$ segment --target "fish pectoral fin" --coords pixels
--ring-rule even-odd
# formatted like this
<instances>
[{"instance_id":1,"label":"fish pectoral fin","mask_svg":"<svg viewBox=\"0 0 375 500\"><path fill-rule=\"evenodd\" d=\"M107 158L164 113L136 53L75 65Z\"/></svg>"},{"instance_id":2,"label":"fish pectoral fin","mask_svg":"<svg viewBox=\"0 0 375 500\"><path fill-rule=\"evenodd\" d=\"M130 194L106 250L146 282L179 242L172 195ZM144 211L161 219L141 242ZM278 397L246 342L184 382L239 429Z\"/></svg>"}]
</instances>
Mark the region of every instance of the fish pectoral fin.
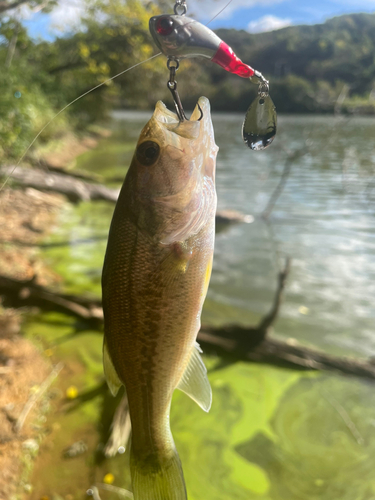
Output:
<instances>
[{"instance_id":1,"label":"fish pectoral fin","mask_svg":"<svg viewBox=\"0 0 375 500\"><path fill-rule=\"evenodd\" d=\"M103 347L103 365L105 377L109 388L113 396L116 396L122 384L117 374L116 370L114 366L107 347L106 341L104 338Z\"/></svg>"},{"instance_id":2,"label":"fish pectoral fin","mask_svg":"<svg viewBox=\"0 0 375 500\"><path fill-rule=\"evenodd\" d=\"M204 411L208 412L210 410L212 401L212 393L210 384L207 375L207 370L201 357L200 354L202 352L198 343L196 343L194 347L187 367L177 387L180 390L184 392L201 407Z\"/></svg>"}]
</instances>

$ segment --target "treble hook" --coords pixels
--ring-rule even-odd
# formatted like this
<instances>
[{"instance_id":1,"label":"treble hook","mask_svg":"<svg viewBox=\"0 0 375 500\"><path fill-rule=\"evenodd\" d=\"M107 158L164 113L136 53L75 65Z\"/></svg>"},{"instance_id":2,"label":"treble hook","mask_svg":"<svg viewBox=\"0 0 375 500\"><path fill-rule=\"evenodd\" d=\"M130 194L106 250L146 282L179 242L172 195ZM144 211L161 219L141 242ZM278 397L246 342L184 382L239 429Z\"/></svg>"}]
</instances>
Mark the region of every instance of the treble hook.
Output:
<instances>
[{"instance_id":1,"label":"treble hook","mask_svg":"<svg viewBox=\"0 0 375 500\"><path fill-rule=\"evenodd\" d=\"M167 66L170 71L170 77L167 83L167 87L171 92L174 102L178 118L180 122L188 120L185 114L181 101L180 97L177 90L177 82L175 78L175 74L179 67L179 61L176 59L168 58ZM175 64L171 64L173 61Z\"/></svg>"}]
</instances>

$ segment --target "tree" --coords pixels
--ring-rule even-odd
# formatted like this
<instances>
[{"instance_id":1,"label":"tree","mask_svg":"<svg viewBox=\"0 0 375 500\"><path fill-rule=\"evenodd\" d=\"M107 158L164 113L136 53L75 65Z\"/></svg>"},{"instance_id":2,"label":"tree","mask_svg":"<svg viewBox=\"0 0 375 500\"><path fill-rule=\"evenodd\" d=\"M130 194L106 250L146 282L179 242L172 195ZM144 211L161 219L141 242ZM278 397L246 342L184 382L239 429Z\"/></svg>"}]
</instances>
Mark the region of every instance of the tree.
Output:
<instances>
[{"instance_id":1,"label":"tree","mask_svg":"<svg viewBox=\"0 0 375 500\"><path fill-rule=\"evenodd\" d=\"M29 5L27 6L34 10L38 10L49 11L57 3L56 0L0 0L0 15L11 10L13 10L24 5Z\"/></svg>"}]
</instances>

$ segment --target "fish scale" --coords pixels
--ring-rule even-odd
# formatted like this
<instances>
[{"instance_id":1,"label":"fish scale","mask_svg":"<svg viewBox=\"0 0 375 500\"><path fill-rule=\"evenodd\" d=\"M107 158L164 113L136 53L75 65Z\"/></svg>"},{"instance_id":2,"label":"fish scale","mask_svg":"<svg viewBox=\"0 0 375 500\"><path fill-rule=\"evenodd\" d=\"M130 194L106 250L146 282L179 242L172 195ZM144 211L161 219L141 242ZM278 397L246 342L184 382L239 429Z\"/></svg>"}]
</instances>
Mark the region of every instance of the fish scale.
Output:
<instances>
[{"instance_id":1,"label":"fish scale","mask_svg":"<svg viewBox=\"0 0 375 500\"><path fill-rule=\"evenodd\" d=\"M211 272L214 241L216 198L214 182L216 153L218 149L214 141L209 102L201 97L190 121L179 122L176 115L159 102L151 119L141 133L135 154L119 196L111 224L102 278L105 327L104 368L110 388L115 394L121 384L126 385L132 429L131 455L130 460L134 500L183 500L187 498L181 466L170 429L169 414L173 391L179 387L208 412L211 402L211 391L204 366L196 346L196 339L200 326L200 316Z\"/></svg>"}]
</instances>

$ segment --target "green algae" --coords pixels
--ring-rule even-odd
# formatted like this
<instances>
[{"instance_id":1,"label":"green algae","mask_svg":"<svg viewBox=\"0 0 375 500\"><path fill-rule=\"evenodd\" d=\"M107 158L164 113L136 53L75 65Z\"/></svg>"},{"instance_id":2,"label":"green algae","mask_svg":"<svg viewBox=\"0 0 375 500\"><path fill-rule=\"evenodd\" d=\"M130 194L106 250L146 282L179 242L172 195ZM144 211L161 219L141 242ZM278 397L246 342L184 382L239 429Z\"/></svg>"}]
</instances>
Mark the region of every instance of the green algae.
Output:
<instances>
[{"instance_id":1,"label":"green algae","mask_svg":"<svg viewBox=\"0 0 375 500\"><path fill-rule=\"evenodd\" d=\"M205 414L185 395L176 391L172 402L171 426L182 462L190 500L375 500L374 456L375 401L371 384L334 375L330 376L241 362L229 362L225 368L220 358L205 356L213 392L213 405L209 414ZM86 489L96 482L101 483L106 473L114 474L114 486L131 489L127 454L105 460L101 451L108 436L111 419L119 400L111 397L104 383L101 361L102 333L88 330L84 324L60 314L50 313L33 318L25 327L26 334L52 353L53 362L63 360L65 367L58 381L61 396L54 402L48 425L51 431L40 450L33 476L34 490L29 500L56 495L73 500L84 498ZM270 306L273 292L269 267L268 247L244 248L246 271L254 281L243 284L230 258L233 247L240 250L259 227L254 224L242 232L238 229L217 238L217 254L213 280L203 313L203 322L216 325L232 322L255 325L261 316L256 311L265 312ZM58 227L42 249L44 258L63 278L62 288L72 293L100 295L100 273L113 204L95 202L69 207L62 213ZM276 333L284 332L307 339L331 351L348 352L344 348L311 334L326 328L326 324L318 323L318 306L306 302L308 295L297 261L297 270L292 282L296 291L290 292L285 307L287 312L276 325ZM116 135L102 141L97 150L88 152L79 159L77 166L100 174L108 180L125 174L135 140L128 129L123 137ZM73 459L63 459L63 449L81 439L88 444L88 452ZM260 285L250 273L250 259L255 261L264 283ZM79 397L69 401L64 394L71 385L77 387ZM312 312L309 316L298 316L298 306L307 304ZM115 495L100 489L102 500L115 499ZM230 272L233 282L225 282L225 274ZM341 333L342 329L338 319L335 332Z\"/></svg>"},{"instance_id":2,"label":"green algae","mask_svg":"<svg viewBox=\"0 0 375 500\"><path fill-rule=\"evenodd\" d=\"M372 437L375 424L375 399L371 384L340 377L301 372L248 363L239 362L217 369L219 359L213 356L205 358L213 391L213 407L207 415L184 394L176 391L172 402L171 425L183 465L190 500L226 500L230 498L273 500L347 499L370 500L374 494L375 443ZM115 476L115 486L130 489L130 481L127 455L105 460L101 453L117 400L111 397L104 383L101 361L102 333L78 328L75 321L61 314L51 313L29 322L25 328L27 334L53 352L52 360L63 360L65 367L57 383L62 395L59 401L53 402L54 410L49 422L51 433L42 445L33 476L34 491L30 498L34 500L57 493L63 497L69 495L78 500L92 484L101 482L108 471ZM63 459L63 450L78 440L86 441L88 452L73 459ZM78 397L73 401L66 400L65 393L70 384L78 388ZM101 491L102 500L114 498L109 492ZM347 421L353 422L355 433Z\"/></svg>"}]
</instances>

